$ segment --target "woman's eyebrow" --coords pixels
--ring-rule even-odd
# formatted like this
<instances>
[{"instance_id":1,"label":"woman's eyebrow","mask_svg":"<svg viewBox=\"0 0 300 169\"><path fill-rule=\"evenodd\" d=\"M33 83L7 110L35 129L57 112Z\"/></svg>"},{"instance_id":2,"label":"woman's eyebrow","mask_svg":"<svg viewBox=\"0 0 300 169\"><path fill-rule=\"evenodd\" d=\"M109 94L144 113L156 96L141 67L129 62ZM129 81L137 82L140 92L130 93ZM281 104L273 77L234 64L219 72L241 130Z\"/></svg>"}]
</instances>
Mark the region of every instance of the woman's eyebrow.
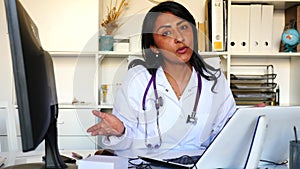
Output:
<instances>
[{"instance_id":1,"label":"woman's eyebrow","mask_svg":"<svg viewBox=\"0 0 300 169\"><path fill-rule=\"evenodd\" d=\"M156 31L158 32L160 29L165 28L171 28L171 25L165 24L167 25L163 25L159 27L158 27ZM177 24L176 22L176 26L177 26L183 23L184 22L186 22L186 20L183 20L179 21Z\"/></svg>"},{"instance_id":2,"label":"woman's eyebrow","mask_svg":"<svg viewBox=\"0 0 300 169\"><path fill-rule=\"evenodd\" d=\"M158 27L156 31L158 32L160 29L167 28L171 28L171 25L163 25L159 27Z\"/></svg>"},{"instance_id":3,"label":"woman's eyebrow","mask_svg":"<svg viewBox=\"0 0 300 169\"><path fill-rule=\"evenodd\" d=\"M182 20L180 21L176 24L177 26L181 24L187 20Z\"/></svg>"}]
</instances>

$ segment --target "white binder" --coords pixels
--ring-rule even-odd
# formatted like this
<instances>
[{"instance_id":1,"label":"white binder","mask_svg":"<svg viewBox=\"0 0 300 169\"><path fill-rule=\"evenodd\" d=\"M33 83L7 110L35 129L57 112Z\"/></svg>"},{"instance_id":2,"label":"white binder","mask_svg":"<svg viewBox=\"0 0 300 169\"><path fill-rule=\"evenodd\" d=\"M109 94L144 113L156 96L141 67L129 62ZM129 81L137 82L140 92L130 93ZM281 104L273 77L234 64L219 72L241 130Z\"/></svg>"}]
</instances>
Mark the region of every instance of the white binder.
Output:
<instances>
[{"instance_id":1,"label":"white binder","mask_svg":"<svg viewBox=\"0 0 300 169\"><path fill-rule=\"evenodd\" d=\"M273 18L274 6L272 5L262 5L262 11L261 28L261 42L262 52L271 52L272 50L272 42L273 24Z\"/></svg>"},{"instance_id":2,"label":"white binder","mask_svg":"<svg viewBox=\"0 0 300 169\"><path fill-rule=\"evenodd\" d=\"M210 9L211 15L211 35L212 51L223 51L224 49L224 25L223 4L223 0L211 0L211 11Z\"/></svg>"},{"instance_id":3,"label":"white binder","mask_svg":"<svg viewBox=\"0 0 300 169\"><path fill-rule=\"evenodd\" d=\"M262 29L261 27L261 23L262 5L260 4L250 4L250 52L260 52L262 51L261 36Z\"/></svg>"},{"instance_id":4,"label":"white binder","mask_svg":"<svg viewBox=\"0 0 300 169\"><path fill-rule=\"evenodd\" d=\"M249 33L250 13L250 6L248 5L231 5L231 17L230 15L231 21L229 25L231 27L229 28L230 32L230 37L229 48L231 52L249 52Z\"/></svg>"}]
</instances>

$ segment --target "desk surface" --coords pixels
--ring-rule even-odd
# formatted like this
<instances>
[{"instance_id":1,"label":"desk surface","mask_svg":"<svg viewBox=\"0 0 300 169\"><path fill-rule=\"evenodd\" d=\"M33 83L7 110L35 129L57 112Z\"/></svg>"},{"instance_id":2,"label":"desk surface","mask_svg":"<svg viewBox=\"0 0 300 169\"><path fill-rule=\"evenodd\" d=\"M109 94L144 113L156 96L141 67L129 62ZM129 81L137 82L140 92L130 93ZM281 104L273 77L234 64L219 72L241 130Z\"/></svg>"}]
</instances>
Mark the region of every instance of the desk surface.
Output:
<instances>
[{"instance_id":1,"label":"desk surface","mask_svg":"<svg viewBox=\"0 0 300 169\"><path fill-rule=\"evenodd\" d=\"M32 163L42 162L42 157L45 155L44 152L40 151L33 151L31 152L25 152L27 153L21 152L0 152L0 156L5 157L7 158L5 163L5 167L8 166L15 165L19 164ZM83 158L87 157L87 156L91 155L96 151L94 150L78 150L74 151L60 151L60 154L68 157L72 157L72 152L75 152L83 156Z\"/></svg>"},{"instance_id":2,"label":"desk surface","mask_svg":"<svg viewBox=\"0 0 300 169\"><path fill-rule=\"evenodd\" d=\"M20 152L0 152L0 156L8 158L7 159L5 163L5 167L8 166L19 164L31 163L42 162L42 156L44 156L44 152L38 151L35 151L31 152L26 152L28 153ZM75 151L60 151L60 154L68 157L72 157L72 152L75 152L79 154L84 157L84 158L94 154L95 152L95 150L77 150ZM288 169L288 165L264 165L259 168L260 169ZM156 169L166 169L163 167L151 166L151 168Z\"/></svg>"}]
</instances>

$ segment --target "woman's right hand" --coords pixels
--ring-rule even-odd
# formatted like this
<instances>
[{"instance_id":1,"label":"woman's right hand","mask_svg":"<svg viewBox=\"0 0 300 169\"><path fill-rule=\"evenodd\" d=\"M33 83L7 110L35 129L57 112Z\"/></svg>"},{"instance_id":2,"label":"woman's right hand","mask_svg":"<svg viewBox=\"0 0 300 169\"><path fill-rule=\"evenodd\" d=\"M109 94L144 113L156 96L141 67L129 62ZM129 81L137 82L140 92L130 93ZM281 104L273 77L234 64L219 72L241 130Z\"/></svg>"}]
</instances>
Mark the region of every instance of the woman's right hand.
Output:
<instances>
[{"instance_id":1,"label":"woman's right hand","mask_svg":"<svg viewBox=\"0 0 300 169\"><path fill-rule=\"evenodd\" d=\"M90 127L87 131L87 132L91 133L92 136L100 135L109 136L116 136L118 137L123 135L125 131L125 127L122 121L115 116L115 115L107 113L104 113L97 110L93 110L92 113L96 116L102 119L101 120L99 123L98 123Z\"/></svg>"}]
</instances>

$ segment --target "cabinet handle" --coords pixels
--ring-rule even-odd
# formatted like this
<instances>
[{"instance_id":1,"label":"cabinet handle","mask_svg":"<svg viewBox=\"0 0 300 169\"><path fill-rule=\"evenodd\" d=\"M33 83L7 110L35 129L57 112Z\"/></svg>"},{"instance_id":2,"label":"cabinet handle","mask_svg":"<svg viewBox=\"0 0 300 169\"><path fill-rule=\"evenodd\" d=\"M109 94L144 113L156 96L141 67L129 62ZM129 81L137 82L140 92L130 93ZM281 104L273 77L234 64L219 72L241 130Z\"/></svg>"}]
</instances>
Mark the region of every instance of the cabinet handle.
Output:
<instances>
[{"instance_id":1,"label":"cabinet handle","mask_svg":"<svg viewBox=\"0 0 300 169\"><path fill-rule=\"evenodd\" d=\"M65 123L64 122L64 121L60 122L58 122L56 123L60 125Z\"/></svg>"}]
</instances>

